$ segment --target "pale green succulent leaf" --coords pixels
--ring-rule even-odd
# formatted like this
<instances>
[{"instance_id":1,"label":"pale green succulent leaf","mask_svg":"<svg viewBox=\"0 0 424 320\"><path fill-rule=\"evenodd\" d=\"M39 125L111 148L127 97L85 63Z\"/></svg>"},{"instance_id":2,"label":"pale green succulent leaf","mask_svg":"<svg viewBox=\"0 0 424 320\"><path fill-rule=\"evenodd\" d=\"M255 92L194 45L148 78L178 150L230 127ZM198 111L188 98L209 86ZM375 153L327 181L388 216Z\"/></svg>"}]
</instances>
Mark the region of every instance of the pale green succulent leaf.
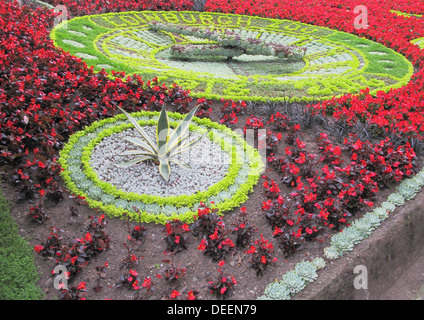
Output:
<instances>
[{"instance_id":1,"label":"pale green succulent leaf","mask_svg":"<svg viewBox=\"0 0 424 320\"><path fill-rule=\"evenodd\" d=\"M207 134L206 132L205 134L198 138L194 140L189 143L183 145L177 148L172 152L171 156L173 156L180 153L187 151L192 148L202 140Z\"/></svg>"},{"instance_id":2,"label":"pale green succulent leaf","mask_svg":"<svg viewBox=\"0 0 424 320\"><path fill-rule=\"evenodd\" d=\"M148 135L146 134L142 128L133 117L124 110L122 108L118 107L126 116L134 126L141 135L147 142L153 150L157 152L158 151L155 145Z\"/></svg>"},{"instance_id":3,"label":"pale green succulent leaf","mask_svg":"<svg viewBox=\"0 0 424 320\"><path fill-rule=\"evenodd\" d=\"M146 150L146 151L151 153L154 154L156 153L154 149L153 149L147 144L142 140L138 138L134 137L123 137L122 139L126 140L132 143L141 147Z\"/></svg>"},{"instance_id":4,"label":"pale green succulent leaf","mask_svg":"<svg viewBox=\"0 0 424 320\"><path fill-rule=\"evenodd\" d=\"M156 138L157 142L158 152L162 155L166 153L166 147L168 142L169 136L169 121L167 113L164 106L163 108L162 106L162 110L159 117L156 129Z\"/></svg>"},{"instance_id":5,"label":"pale green succulent leaf","mask_svg":"<svg viewBox=\"0 0 424 320\"><path fill-rule=\"evenodd\" d=\"M177 145L179 141L186 131L188 130L190 123L196 112L198 107L195 107L186 115L184 119L180 122L171 135L168 142L168 150L173 148L176 143Z\"/></svg>"},{"instance_id":6,"label":"pale green succulent leaf","mask_svg":"<svg viewBox=\"0 0 424 320\"><path fill-rule=\"evenodd\" d=\"M170 174L171 170L168 159L162 159L161 161L160 159L159 170L159 171L162 176L165 180L166 181L170 180L169 179Z\"/></svg>"},{"instance_id":7,"label":"pale green succulent leaf","mask_svg":"<svg viewBox=\"0 0 424 320\"><path fill-rule=\"evenodd\" d=\"M118 155L122 156L133 155L147 156L151 156L151 157L156 159L158 158L156 154L144 151L145 150L128 150Z\"/></svg>"},{"instance_id":8,"label":"pale green succulent leaf","mask_svg":"<svg viewBox=\"0 0 424 320\"><path fill-rule=\"evenodd\" d=\"M173 151L180 147L183 147L185 142L189 139L189 135L186 135L177 142L179 143L173 144L175 145L171 148L168 148L166 156L172 156Z\"/></svg>"}]
</instances>

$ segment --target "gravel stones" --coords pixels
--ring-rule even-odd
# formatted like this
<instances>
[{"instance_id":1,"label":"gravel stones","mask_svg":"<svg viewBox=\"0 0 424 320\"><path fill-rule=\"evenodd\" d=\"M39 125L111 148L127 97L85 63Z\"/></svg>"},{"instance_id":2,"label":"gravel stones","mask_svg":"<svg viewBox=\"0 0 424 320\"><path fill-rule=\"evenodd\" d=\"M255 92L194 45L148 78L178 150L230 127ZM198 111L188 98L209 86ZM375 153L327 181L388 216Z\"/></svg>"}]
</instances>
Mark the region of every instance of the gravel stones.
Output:
<instances>
[{"instance_id":1,"label":"gravel stones","mask_svg":"<svg viewBox=\"0 0 424 320\"><path fill-rule=\"evenodd\" d=\"M179 161L183 161L192 166L189 170L172 163L171 179L166 182L160 174L157 165L152 161L126 167L118 166L121 162L126 163L135 155L121 155L125 150L140 149L123 138L132 135L140 138L139 134L123 115L97 121L71 136L60 153L59 162L63 169L61 174L67 187L72 194L83 198L90 207L98 209L113 217L123 217L143 222L165 223L172 219L189 222L194 220L201 202L226 213L245 202L265 167L259 152L248 144L239 134L224 126L206 119L193 118L193 124L189 129L187 143L204 135L203 139L191 149L181 154ZM146 133L154 140L159 112L140 111L132 114ZM171 128L185 116L178 113L169 113Z\"/></svg>"},{"instance_id":2,"label":"gravel stones","mask_svg":"<svg viewBox=\"0 0 424 320\"><path fill-rule=\"evenodd\" d=\"M184 168L174 163L170 163L171 169L170 179L167 183L159 173L158 165L150 161L144 161L126 168L122 168L117 165L121 162L125 162L136 158L138 156L121 156L121 152L140 148L122 138L127 137L140 137L139 133L134 128L110 135L103 139L93 150L90 161L90 165L98 175L99 179L109 183L126 192L132 192L142 194L168 196L190 195L199 191L207 190L207 188L223 179L227 173L230 163L230 156L206 136L195 146L177 159L190 165L191 169ZM154 140L155 138L155 127L147 126L143 130ZM190 140L195 140L200 134L196 132L189 132Z\"/></svg>"}]
</instances>

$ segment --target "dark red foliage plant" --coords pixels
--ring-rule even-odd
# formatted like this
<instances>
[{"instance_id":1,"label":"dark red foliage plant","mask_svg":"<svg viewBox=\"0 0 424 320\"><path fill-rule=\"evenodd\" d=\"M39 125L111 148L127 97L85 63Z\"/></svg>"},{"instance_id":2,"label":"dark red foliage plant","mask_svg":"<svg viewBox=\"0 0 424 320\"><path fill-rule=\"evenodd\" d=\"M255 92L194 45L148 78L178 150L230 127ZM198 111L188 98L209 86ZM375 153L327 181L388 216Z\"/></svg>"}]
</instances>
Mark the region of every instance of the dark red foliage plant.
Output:
<instances>
[{"instance_id":1,"label":"dark red foliage plant","mask_svg":"<svg viewBox=\"0 0 424 320\"><path fill-rule=\"evenodd\" d=\"M50 234L46 240L46 241L41 244L34 247L34 249L37 253L38 254L45 258L52 259L52 260L56 259L57 256L61 254L60 251L62 247L62 238L59 236L57 228L51 228L51 230ZM59 254L56 253L59 252Z\"/></svg>"},{"instance_id":2,"label":"dark red foliage plant","mask_svg":"<svg viewBox=\"0 0 424 320\"><path fill-rule=\"evenodd\" d=\"M258 276L262 275L263 273L269 265L277 261L277 258L273 256L274 248L271 242L265 239L261 233L260 238L255 241L246 252L247 254L251 255L249 266L253 268Z\"/></svg>"},{"instance_id":3,"label":"dark red foliage plant","mask_svg":"<svg viewBox=\"0 0 424 320\"><path fill-rule=\"evenodd\" d=\"M284 227L282 228L275 227L273 234L274 239L276 239L278 244L280 248L283 252L286 258L290 256L301 249L302 247L303 237L296 237L296 235L292 232L286 232L284 231Z\"/></svg>"},{"instance_id":4,"label":"dark red foliage plant","mask_svg":"<svg viewBox=\"0 0 424 320\"><path fill-rule=\"evenodd\" d=\"M173 253L171 259L163 259L162 261L165 265L160 274L156 274L158 278L162 278L171 283L175 283L181 278L185 276L186 272L186 268L182 268L179 266L175 266L174 263L174 259L175 255ZM166 255L170 255L169 253L165 252L163 253Z\"/></svg>"},{"instance_id":5,"label":"dark red foliage plant","mask_svg":"<svg viewBox=\"0 0 424 320\"><path fill-rule=\"evenodd\" d=\"M95 270L97 275L97 281L96 286L92 289L96 292L100 292L103 287L103 286L100 285L101 278L102 279L106 278L106 270L109 266L107 262L104 265L100 266L96 266Z\"/></svg>"},{"instance_id":6,"label":"dark red foliage plant","mask_svg":"<svg viewBox=\"0 0 424 320\"><path fill-rule=\"evenodd\" d=\"M146 236L147 232L146 228L139 222L135 227L131 228L130 225L129 218L127 214L125 214L128 231L128 234L127 239L132 243L136 245L140 245L142 243ZM139 209L135 207L133 207L134 210L138 213L139 213Z\"/></svg>"},{"instance_id":7,"label":"dark red foliage plant","mask_svg":"<svg viewBox=\"0 0 424 320\"><path fill-rule=\"evenodd\" d=\"M139 262L140 259L133 253L133 246L128 246L128 244L126 243L122 244L127 251L126 257L121 260L122 262L120 266L120 269L124 268L124 267L128 269L134 268Z\"/></svg>"},{"instance_id":8,"label":"dark red foliage plant","mask_svg":"<svg viewBox=\"0 0 424 320\"><path fill-rule=\"evenodd\" d=\"M218 275L215 281L209 281L207 286L210 291L210 293L218 299L224 299L228 297L231 293L231 292L237 284L236 277L232 276L225 275L223 269L226 261L221 260L218 264L219 266L218 271Z\"/></svg>"},{"instance_id":9,"label":"dark red foliage plant","mask_svg":"<svg viewBox=\"0 0 424 320\"><path fill-rule=\"evenodd\" d=\"M128 289L134 290L136 291L140 289L140 278L137 271L132 269L130 269L128 273L124 274L121 275L118 282L115 285L116 288L124 287Z\"/></svg>"},{"instance_id":10,"label":"dark red foliage plant","mask_svg":"<svg viewBox=\"0 0 424 320\"><path fill-rule=\"evenodd\" d=\"M214 208L209 208L205 203L201 202L199 207L197 216L194 217L195 221L191 224L190 228L193 235L199 237L208 236L214 233L218 229L225 229L225 224L221 216L218 214L219 210Z\"/></svg>"},{"instance_id":11,"label":"dark red foliage plant","mask_svg":"<svg viewBox=\"0 0 424 320\"><path fill-rule=\"evenodd\" d=\"M204 98L199 98L196 103L195 107L197 107L197 110L195 116L199 118L210 118L211 115L213 110L212 109L212 102L211 100L207 100Z\"/></svg>"},{"instance_id":12,"label":"dark red foliage plant","mask_svg":"<svg viewBox=\"0 0 424 320\"><path fill-rule=\"evenodd\" d=\"M72 286L72 287L68 289L64 289L60 292L59 299L60 300L86 300L85 296L88 290L86 288L86 282L81 282L76 286Z\"/></svg>"},{"instance_id":13,"label":"dark red foliage plant","mask_svg":"<svg viewBox=\"0 0 424 320\"><path fill-rule=\"evenodd\" d=\"M41 200L39 204L32 207L30 207L30 211L28 214L29 219L34 222L36 222L40 224L43 224L49 218L47 214L44 210Z\"/></svg>"},{"instance_id":14,"label":"dark red foliage plant","mask_svg":"<svg viewBox=\"0 0 424 320\"><path fill-rule=\"evenodd\" d=\"M205 255L209 256L214 261L223 260L229 255L234 255L236 252L236 246L230 238L226 238L226 234L230 233L232 230L224 230L216 228L214 232L208 236L205 235L199 244L198 249L202 251Z\"/></svg>"},{"instance_id":15,"label":"dark red foliage plant","mask_svg":"<svg viewBox=\"0 0 424 320\"><path fill-rule=\"evenodd\" d=\"M165 251L172 252L176 253L187 249L186 243L187 239L186 233L190 231L188 224L184 223L177 219L175 219L166 223L164 230L162 230L166 232L165 241L167 246Z\"/></svg>"},{"instance_id":16,"label":"dark red foliage plant","mask_svg":"<svg viewBox=\"0 0 424 320\"><path fill-rule=\"evenodd\" d=\"M235 244L238 249L246 248L250 243L253 236L257 229L248 221L247 216L247 210L245 206L240 209L239 217L236 219L232 233L236 235Z\"/></svg>"}]
</instances>

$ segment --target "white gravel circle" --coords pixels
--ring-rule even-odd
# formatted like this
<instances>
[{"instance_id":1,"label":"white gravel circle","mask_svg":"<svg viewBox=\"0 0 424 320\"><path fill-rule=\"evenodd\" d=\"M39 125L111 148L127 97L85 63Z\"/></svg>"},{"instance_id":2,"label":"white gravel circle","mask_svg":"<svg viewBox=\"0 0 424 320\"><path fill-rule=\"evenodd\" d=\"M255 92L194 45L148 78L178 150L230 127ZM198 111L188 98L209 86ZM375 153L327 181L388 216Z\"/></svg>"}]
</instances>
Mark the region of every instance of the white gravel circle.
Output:
<instances>
[{"instance_id":1,"label":"white gravel circle","mask_svg":"<svg viewBox=\"0 0 424 320\"><path fill-rule=\"evenodd\" d=\"M163 178L158 171L158 165L152 162L141 162L127 168L121 168L117 164L121 162L126 162L138 156L120 156L122 152L141 148L123 139L128 136L142 138L136 129L132 128L111 135L105 138L93 148L90 160L90 166L96 173L99 179L113 185L124 192L129 192L166 197L171 196L189 195L206 190L214 184L222 180L226 175L230 166L230 155L222 150L220 146L213 142L206 136L200 142L187 152L183 153L179 159L190 165L191 169L186 169L174 163L170 163L171 173L168 183ZM155 142L155 126L144 126L144 130ZM199 133L191 131L189 140L199 137Z\"/></svg>"}]
</instances>

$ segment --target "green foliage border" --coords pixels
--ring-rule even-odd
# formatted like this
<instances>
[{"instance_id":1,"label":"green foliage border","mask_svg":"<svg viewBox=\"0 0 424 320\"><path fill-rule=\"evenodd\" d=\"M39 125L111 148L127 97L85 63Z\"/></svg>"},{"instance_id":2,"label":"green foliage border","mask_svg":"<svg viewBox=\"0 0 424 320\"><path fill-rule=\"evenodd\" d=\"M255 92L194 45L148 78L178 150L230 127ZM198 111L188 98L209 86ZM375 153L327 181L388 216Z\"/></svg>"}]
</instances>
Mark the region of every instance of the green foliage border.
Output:
<instances>
[{"instance_id":1,"label":"green foliage border","mask_svg":"<svg viewBox=\"0 0 424 320\"><path fill-rule=\"evenodd\" d=\"M174 196L166 197L147 195L142 195L134 193L127 193L106 182L100 180L89 164L90 155L93 149L104 137L132 127L130 123L114 126L117 121L127 121L124 114L96 122L71 136L68 142L61 151L58 162L63 170L61 174L68 189L75 195L83 197L90 207L99 209L114 217L122 217L125 212L130 219L145 222L153 222L163 224L172 219L177 219L188 222L192 222L197 212L190 210L184 213L168 215L162 213L154 214L144 211L139 214L134 211L122 209L114 204L105 204L98 200L91 198L72 180L68 162L72 150L81 137L101 129L108 124L109 128L105 128L82 149L81 166L83 171L90 180L106 194L112 195L117 199L141 202L145 204L157 204L161 206L189 207L191 208L201 201L207 203L209 198L216 196L219 192L227 189L235 180L239 171L243 164L249 166L249 172L246 180L229 199L210 206L219 209L221 214L238 206L248 199L248 194L257 183L260 175L263 171L264 165L259 152L229 128L206 119L193 118L194 125L190 125L190 130L197 130L201 131L213 129L233 140L232 144L219 138L222 149L230 154L231 160L230 168L224 179L208 188L208 190L185 196ZM135 118L159 116L158 112L141 111L131 114ZM237 146L243 150L248 162L241 164L243 160L236 151ZM157 120L151 119L147 121L137 120L140 125L155 125ZM170 112L167 114L173 119L182 119L184 115ZM216 138L210 131L209 138Z\"/></svg>"}]
</instances>

